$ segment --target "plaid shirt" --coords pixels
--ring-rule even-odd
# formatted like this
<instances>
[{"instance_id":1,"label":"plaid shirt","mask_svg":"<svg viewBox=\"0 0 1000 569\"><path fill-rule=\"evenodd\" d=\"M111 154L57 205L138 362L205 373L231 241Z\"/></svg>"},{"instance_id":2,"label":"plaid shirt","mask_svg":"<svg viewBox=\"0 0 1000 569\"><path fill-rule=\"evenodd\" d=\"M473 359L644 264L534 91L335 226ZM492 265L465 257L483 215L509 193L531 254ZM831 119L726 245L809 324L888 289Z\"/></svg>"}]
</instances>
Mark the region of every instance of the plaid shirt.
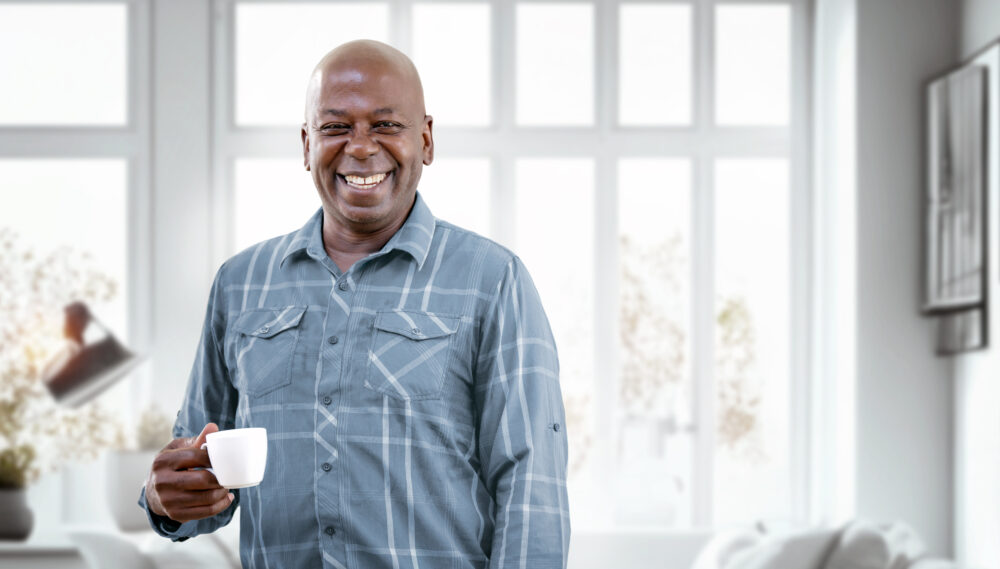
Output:
<instances>
[{"instance_id":1,"label":"plaid shirt","mask_svg":"<svg viewBox=\"0 0 1000 569\"><path fill-rule=\"evenodd\" d=\"M494 242L434 218L419 193L407 221L385 246L342 273L324 251L321 209L298 231L260 243L228 260L219 270L213 285L200 344L173 436L195 437L209 421L221 428L266 427L269 441L267 469L261 485L237 491L233 505L215 517L180 524L149 514L155 531L177 541L214 530L230 521L237 506L241 506L240 545L243 567L268 568L561 568L566 566L570 529L566 484L567 442L555 344L536 289L520 259Z\"/></svg>"}]
</instances>

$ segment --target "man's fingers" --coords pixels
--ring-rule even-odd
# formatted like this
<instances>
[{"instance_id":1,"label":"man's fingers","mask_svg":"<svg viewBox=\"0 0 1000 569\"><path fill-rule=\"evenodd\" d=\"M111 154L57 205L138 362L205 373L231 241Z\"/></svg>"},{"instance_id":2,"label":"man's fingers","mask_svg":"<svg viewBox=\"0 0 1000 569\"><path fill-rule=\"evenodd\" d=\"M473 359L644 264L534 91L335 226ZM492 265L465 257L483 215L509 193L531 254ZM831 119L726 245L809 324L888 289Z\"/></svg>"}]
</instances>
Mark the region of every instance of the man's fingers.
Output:
<instances>
[{"instance_id":1,"label":"man's fingers","mask_svg":"<svg viewBox=\"0 0 1000 569\"><path fill-rule=\"evenodd\" d=\"M234 499L234 494L228 493L221 499L209 505L177 509L176 513L172 511L169 517L179 522L183 522L211 517L220 513L230 506Z\"/></svg>"},{"instance_id":2,"label":"man's fingers","mask_svg":"<svg viewBox=\"0 0 1000 569\"><path fill-rule=\"evenodd\" d=\"M186 509L211 506L223 500L227 500L230 493L228 489L221 488L210 490L180 492L172 496L170 505L171 509L183 510Z\"/></svg>"},{"instance_id":3,"label":"man's fingers","mask_svg":"<svg viewBox=\"0 0 1000 569\"><path fill-rule=\"evenodd\" d=\"M206 470L187 470L185 471L178 471L161 475L158 480L159 488L163 491L171 490L184 491L194 491L217 490L222 489L213 473Z\"/></svg>"},{"instance_id":4,"label":"man's fingers","mask_svg":"<svg viewBox=\"0 0 1000 569\"><path fill-rule=\"evenodd\" d=\"M190 445L191 446L199 450L206 441L207 435L211 433L216 432L220 429L218 427L215 423L207 423L201 432L194 440Z\"/></svg>"},{"instance_id":5,"label":"man's fingers","mask_svg":"<svg viewBox=\"0 0 1000 569\"><path fill-rule=\"evenodd\" d=\"M190 447L194 447L200 449L201 445L205 443L207 435L213 432L217 432L219 429L216 423L207 423L199 435L192 437L184 437L176 438L169 442L161 451L178 449Z\"/></svg>"},{"instance_id":6,"label":"man's fingers","mask_svg":"<svg viewBox=\"0 0 1000 569\"><path fill-rule=\"evenodd\" d=\"M154 458L153 469L158 470L163 469L171 471L177 471L190 469L198 467L206 468L211 466L207 451L188 446L186 447L170 450L166 450L162 452Z\"/></svg>"}]
</instances>

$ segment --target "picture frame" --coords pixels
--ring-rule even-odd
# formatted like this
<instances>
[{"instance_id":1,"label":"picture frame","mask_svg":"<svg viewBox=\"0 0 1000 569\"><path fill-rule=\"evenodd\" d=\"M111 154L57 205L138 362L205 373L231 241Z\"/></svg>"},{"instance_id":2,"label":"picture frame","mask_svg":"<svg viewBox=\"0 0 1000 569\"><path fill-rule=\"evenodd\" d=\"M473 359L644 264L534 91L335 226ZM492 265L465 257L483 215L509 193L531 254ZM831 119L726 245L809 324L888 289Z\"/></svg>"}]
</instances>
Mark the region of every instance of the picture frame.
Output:
<instances>
[{"instance_id":1,"label":"picture frame","mask_svg":"<svg viewBox=\"0 0 1000 569\"><path fill-rule=\"evenodd\" d=\"M927 110L924 251L924 294L922 312L937 319L936 347L938 355L947 356L984 348L988 345L991 314L991 293L1000 281L1000 263L993 257L1000 248L1000 162L1000 41L994 41L977 52L957 67L927 82L925 88Z\"/></svg>"},{"instance_id":2,"label":"picture frame","mask_svg":"<svg viewBox=\"0 0 1000 569\"><path fill-rule=\"evenodd\" d=\"M986 194L986 67L979 65L965 65L929 83L927 87L928 121L928 167L925 199L926 209L925 230L926 274L924 312L932 314L967 310L979 307L984 302L986 283L985 256L987 223L985 202Z\"/></svg>"}]
</instances>

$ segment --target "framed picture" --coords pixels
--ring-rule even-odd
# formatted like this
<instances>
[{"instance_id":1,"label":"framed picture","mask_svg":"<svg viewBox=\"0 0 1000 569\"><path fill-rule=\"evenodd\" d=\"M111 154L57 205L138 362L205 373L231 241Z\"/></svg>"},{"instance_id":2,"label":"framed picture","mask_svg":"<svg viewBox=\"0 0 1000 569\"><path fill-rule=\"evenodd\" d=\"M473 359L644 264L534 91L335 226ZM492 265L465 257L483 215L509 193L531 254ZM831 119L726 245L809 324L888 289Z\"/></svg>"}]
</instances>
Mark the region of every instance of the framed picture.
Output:
<instances>
[{"instance_id":1,"label":"framed picture","mask_svg":"<svg viewBox=\"0 0 1000 569\"><path fill-rule=\"evenodd\" d=\"M983 305L986 280L985 257L987 226L985 195L986 171L987 69L981 65L966 65L930 83L927 88L928 116L928 171L926 201L925 260L926 274L924 311L928 313L940 313L973 309Z\"/></svg>"},{"instance_id":2,"label":"framed picture","mask_svg":"<svg viewBox=\"0 0 1000 569\"><path fill-rule=\"evenodd\" d=\"M927 83L927 175L925 201L925 293L923 311L937 319L937 354L951 355L987 347L991 315L1000 279L1000 246L1000 175L1000 41L995 41L982 49L957 68Z\"/></svg>"}]
</instances>

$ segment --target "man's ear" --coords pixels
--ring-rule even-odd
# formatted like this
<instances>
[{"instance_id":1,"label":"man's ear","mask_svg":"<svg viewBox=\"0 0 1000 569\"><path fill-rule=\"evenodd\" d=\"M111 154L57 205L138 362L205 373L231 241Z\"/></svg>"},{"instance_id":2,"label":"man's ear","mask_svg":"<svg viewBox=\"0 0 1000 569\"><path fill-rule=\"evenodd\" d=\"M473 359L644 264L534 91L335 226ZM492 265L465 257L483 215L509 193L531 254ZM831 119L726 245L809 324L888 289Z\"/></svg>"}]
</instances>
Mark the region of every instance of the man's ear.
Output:
<instances>
[{"instance_id":1,"label":"man's ear","mask_svg":"<svg viewBox=\"0 0 1000 569\"><path fill-rule=\"evenodd\" d=\"M423 141L423 165L429 165L433 162L434 154L434 146L432 132L433 117L429 115L425 115L422 135Z\"/></svg>"},{"instance_id":2,"label":"man's ear","mask_svg":"<svg viewBox=\"0 0 1000 569\"><path fill-rule=\"evenodd\" d=\"M310 169L310 150L308 133L307 128L307 123L303 123L301 129L301 135L303 150L303 154L304 166L307 171L311 170Z\"/></svg>"}]
</instances>

